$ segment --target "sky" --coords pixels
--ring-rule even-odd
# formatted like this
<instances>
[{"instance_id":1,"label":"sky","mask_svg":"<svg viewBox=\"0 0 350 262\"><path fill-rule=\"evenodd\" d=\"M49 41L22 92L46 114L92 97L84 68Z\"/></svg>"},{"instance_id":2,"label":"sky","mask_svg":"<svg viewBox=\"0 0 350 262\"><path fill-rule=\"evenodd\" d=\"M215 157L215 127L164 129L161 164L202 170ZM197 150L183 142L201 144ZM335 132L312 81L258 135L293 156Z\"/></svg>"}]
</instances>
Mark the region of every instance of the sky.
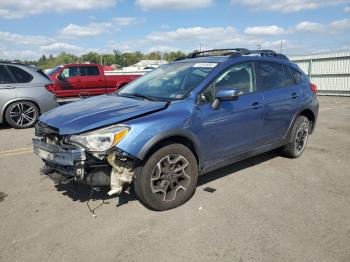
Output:
<instances>
[{"instance_id":1,"label":"sky","mask_svg":"<svg viewBox=\"0 0 350 262\"><path fill-rule=\"evenodd\" d=\"M238 47L272 49L291 55L295 55L350 50L350 0L183 0L19 0L0 0L0 59L37 59L43 55L56 55L63 51L78 55L92 51L105 54L118 50L123 52L134 51L150 52L155 51L167 52L179 50L189 52L197 49L226 48Z\"/></svg>"}]
</instances>

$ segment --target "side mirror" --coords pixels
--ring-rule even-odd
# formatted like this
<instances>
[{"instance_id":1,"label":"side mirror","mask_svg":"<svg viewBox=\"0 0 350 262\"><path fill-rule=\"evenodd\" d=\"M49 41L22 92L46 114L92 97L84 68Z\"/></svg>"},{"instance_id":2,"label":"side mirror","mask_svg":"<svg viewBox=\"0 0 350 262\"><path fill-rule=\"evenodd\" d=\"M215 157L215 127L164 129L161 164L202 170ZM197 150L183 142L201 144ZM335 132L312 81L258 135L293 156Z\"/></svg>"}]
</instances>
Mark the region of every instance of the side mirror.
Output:
<instances>
[{"instance_id":1,"label":"side mirror","mask_svg":"<svg viewBox=\"0 0 350 262\"><path fill-rule=\"evenodd\" d=\"M234 101L238 99L239 97L239 92L237 89L227 88L222 88L224 89L220 89L216 94L215 99L212 105L213 109L217 110L219 106L221 101Z\"/></svg>"},{"instance_id":2,"label":"side mirror","mask_svg":"<svg viewBox=\"0 0 350 262\"><path fill-rule=\"evenodd\" d=\"M58 76L57 74L57 79L62 80L63 80L63 76L64 75L60 74Z\"/></svg>"}]
</instances>

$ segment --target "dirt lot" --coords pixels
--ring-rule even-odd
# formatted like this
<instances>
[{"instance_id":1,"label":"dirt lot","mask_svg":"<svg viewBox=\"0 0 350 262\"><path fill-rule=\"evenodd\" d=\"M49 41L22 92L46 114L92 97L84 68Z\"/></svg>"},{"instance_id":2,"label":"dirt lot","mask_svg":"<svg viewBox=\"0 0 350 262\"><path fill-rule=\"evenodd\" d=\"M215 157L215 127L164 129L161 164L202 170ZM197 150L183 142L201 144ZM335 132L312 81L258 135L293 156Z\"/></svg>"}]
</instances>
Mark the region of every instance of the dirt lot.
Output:
<instances>
[{"instance_id":1,"label":"dirt lot","mask_svg":"<svg viewBox=\"0 0 350 262\"><path fill-rule=\"evenodd\" d=\"M97 218L93 218L86 207L90 191L88 187L75 186L75 184L55 186L50 179L39 175L41 161L30 152L32 130L14 130L7 127L0 127L0 261L226 261L350 261L350 98L320 97L320 116L316 131L310 140L305 154L297 160L285 159L272 152L250 159L201 177L194 197L184 206L162 213L150 211L142 206L133 195L124 195L119 199L104 199L104 193L99 193L91 205L97 207L103 200L107 202L96 210ZM217 189L214 193L203 191L207 186Z\"/></svg>"}]
</instances>

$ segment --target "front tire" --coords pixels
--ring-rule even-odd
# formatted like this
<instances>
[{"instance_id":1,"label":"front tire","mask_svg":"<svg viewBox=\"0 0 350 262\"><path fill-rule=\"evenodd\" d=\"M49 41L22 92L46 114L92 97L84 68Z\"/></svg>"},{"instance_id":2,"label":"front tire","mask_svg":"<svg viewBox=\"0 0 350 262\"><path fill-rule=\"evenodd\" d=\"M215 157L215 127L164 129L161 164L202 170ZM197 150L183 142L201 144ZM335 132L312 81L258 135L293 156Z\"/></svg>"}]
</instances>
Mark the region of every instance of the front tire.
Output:
<instances>
[{"instance_id":1,"label":"front tire","mask_svg":"<svg viewBox=\"0 0 350 262\"><path fill-rule=\"evenodd\" d=\"M146 161L143 167L139 168L139 169L134 180L134 190L140 201L145 206L154 210L161 211L168 210L179 206L185 203L194 193L196 188L198 177L198 165L195 157L189 148L181 144L171 144L160 149L151 155Z\"/></svg>"},{"instance_id":2,"label":"front tire","mask_svg":"<svg viewBox=\"0 0 350 262\"><path fill-rule=\"evenodd\" d=\"M19 129L29 128L34 126L38 119L39 115L39 110L36 105L28 101L19 101L13 103L6 109L5 116L7 123L14 128Z\"/></svg>"},{"instance_id":3,"label":"front tire","mask_svg":"<svg viewBox=\"0 0 350 262\"><path fill-rule=\"evenodd\" d=\"M310 129L310 122L307 117L303 116L299 116L296 120L293 126L289 139L289 143L283 147L282 148L282 154L287 157L292 158L296 158L300 157L303 153L306 147L309 135Z\"/></svg>"}]
</instances>

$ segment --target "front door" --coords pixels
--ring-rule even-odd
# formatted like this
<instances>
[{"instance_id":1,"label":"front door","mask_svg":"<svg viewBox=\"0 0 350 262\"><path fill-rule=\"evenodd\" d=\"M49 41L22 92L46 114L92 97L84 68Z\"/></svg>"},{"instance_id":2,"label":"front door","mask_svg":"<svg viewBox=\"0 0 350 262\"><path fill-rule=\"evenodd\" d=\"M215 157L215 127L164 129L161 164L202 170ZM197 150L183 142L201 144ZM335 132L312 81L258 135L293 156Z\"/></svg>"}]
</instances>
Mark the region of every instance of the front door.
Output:
<instances>
[{"instance_id":1,"label":"front door","mask_svg":"<svg viewBox=\"0 0 350 262\"><path fill-rule=\"evenodd\" d=\"M254 63L248 63L236 64L224 71L200 96L195 115L195 124L197 127L199 137L204 154L203 154L206 163L214 162L230 156L245 152L258 146L256 142L258 134L262 128L263 114L263 98L262 93L256 92L256 85L254 69ZM211 106L215 98L215 93L220 89L229 87L240 91L240 95L236 101L221 101L219 106L216 110Z\"/></svg>"},{"instance_id":2,"label":"front door","mask_svg":"<svg viewBox=\"0 0 350 262\"><path fill-rule=\"evenodd\" d=\"M79 96L81 92L83 92L84 88L81 80L78 66L72 66L70 67L64 68L61 73L57 76L56 89L56 95L60 97Z\"/></svg>"}]
</instances>

